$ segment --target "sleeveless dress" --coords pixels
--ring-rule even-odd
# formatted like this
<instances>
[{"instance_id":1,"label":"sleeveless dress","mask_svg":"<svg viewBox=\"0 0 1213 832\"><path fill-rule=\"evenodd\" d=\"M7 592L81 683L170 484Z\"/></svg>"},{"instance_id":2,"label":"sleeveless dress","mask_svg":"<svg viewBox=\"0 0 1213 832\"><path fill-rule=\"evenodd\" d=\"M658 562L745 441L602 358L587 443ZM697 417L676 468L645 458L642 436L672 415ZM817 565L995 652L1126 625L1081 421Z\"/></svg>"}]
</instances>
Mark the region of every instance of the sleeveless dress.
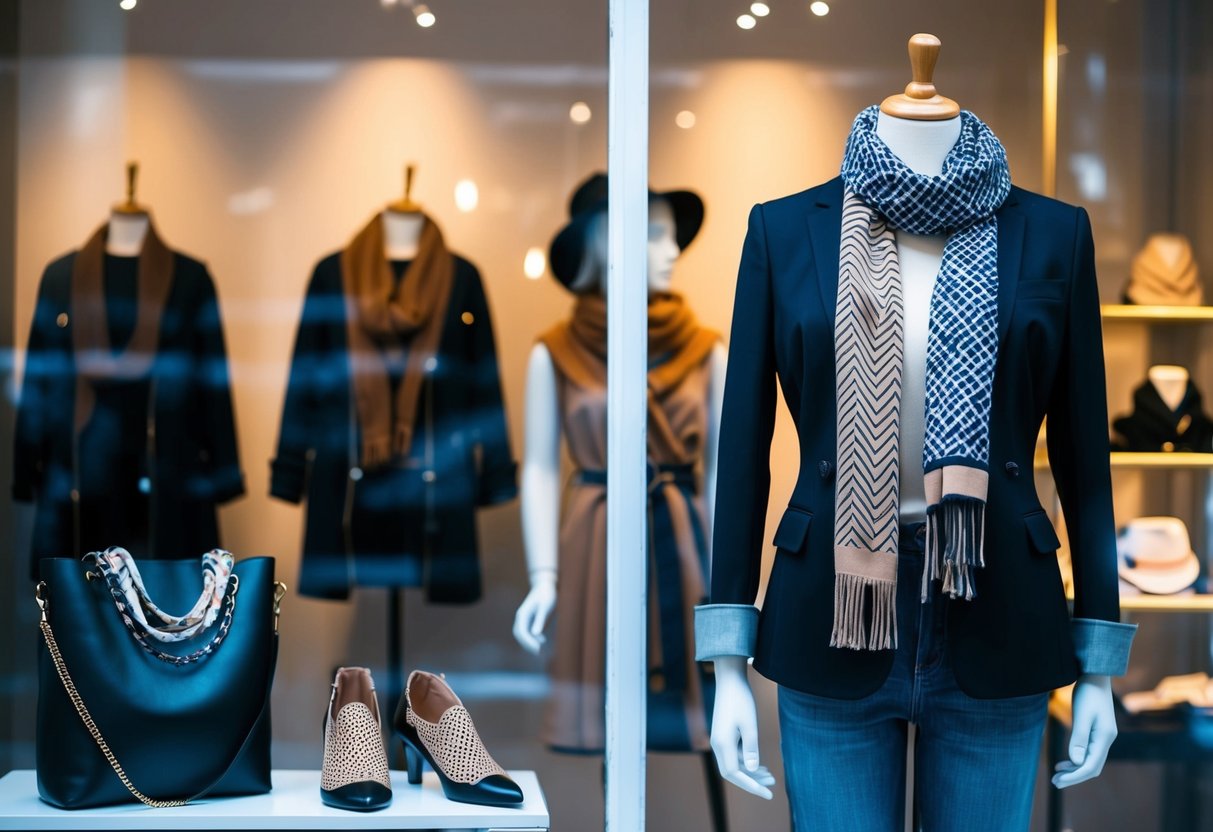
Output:
<instances>
[{"instance_id":1,"label":"sleeveless dress","mask_svg":"<svg viewBox=\"0 0 1213 832\"><path fill-rule=\"evenodd\" d=\"M700 751L709 748L707 718L712 688L708 668L694 663L693 608L706 597L708 553L704 502L698 488L696 467L702 457L708 424L710 353L648 409L649 502L648 748L666 751ZM562 427L575 470L566 486L559 538L558 591L550 666L551 692L542 740L554 750L593 753L604 751L606 590L606 386L573 381L554 352Z\"/></svg>"}]
</instances>

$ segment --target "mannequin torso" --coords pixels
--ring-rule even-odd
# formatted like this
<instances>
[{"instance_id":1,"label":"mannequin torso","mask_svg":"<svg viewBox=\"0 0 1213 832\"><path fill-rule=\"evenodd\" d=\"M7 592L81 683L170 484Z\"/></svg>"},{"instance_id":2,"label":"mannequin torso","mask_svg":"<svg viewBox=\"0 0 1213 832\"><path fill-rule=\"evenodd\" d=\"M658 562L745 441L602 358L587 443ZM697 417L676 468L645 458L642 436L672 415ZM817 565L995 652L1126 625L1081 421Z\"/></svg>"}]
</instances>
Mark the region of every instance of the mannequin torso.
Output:
<instances>
[{"instance_id":1,"label":"mannequin torso","mask_svg":"<svg viewBox=\"0 0 1213 832\"><path fill-rule=\"evenodd\" d=\"M930 299L941 263L946 239L944 235L915 235L896 230L895 234L903 288L904 314L904 356L900 418L900 518L906 522L925 519L926 503L923 481L922 451L924 438L925 376ZM904 163L917 173L935 176L942 171L943 161L960 136L960 117L939 121L916 121L892 117L881 111L877 124L876 133Z\"/></svg>"}]
</instances>

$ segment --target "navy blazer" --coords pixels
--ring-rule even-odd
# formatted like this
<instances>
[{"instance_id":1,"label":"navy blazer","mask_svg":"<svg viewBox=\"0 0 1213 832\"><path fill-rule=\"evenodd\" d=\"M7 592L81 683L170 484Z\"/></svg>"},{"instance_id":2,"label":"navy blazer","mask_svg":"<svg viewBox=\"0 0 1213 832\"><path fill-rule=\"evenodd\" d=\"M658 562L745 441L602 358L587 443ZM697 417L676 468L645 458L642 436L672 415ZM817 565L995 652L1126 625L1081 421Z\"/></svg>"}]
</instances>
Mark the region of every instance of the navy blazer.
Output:
<instances>
[{"instance_id":1,"label":"navy blazer","mask_svg":"<svg viewBox=\"0 0 1213 832\"><path fill-rule=\"evenodd\" d=\"M1100 309L1089 218L1082 209L1014 187L998 213L998 353L992 396L985 566L977 570L975 600L947 600L947 644L959 687L975 698L997 698L1031 694L1070 684L1082 673L1123 673L1134 626L1120 624ZM770 482L769 455L775 415L777 378L796 426L800 451L800 475L773 540L776 555L753 644L699 645L700 659L738 651L754 657L754 668L777 683L805 692L842 699L860 698L878 690L890 670L894 651L863 651L830 647L834 592L833 529L836 437L834 327L843 191L840 177L807 191L753 207L738 276L720 439L710 603L696 611L701 643L714 612L751 610L758 592ZM1055 554L1060 542L1034 488L1033 459L1039 427L1048 416L1048 454L1067 524L1076 590L1072 623Z\"/></svg>"}]
</instances>

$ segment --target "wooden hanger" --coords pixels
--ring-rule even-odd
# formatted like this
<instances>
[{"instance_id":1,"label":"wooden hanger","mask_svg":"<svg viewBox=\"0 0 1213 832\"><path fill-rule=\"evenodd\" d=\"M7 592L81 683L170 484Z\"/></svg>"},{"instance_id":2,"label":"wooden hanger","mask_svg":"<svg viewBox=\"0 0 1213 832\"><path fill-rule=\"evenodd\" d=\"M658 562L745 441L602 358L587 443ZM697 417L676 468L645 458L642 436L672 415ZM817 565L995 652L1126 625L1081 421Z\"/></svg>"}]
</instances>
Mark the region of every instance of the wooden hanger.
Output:
<instances>
[{"instance_id":1,"label":"wooden hanger","mask_svg":"<svg viewBox=\"0 0 1213 832\"><path fill-rule=\"evenodd\" d=\"M131 161L126 164L127 184L127 191L125 201L115 204L112 209L115 214L131 215L146 214L151 213L147 207L137 202L135 197L139 170L139 162Z\"/></svg>"},{"instance_id":2,"label":"wooden hanger","mask_svg":"<svg viewBox=\"0 0 1213 832\"><path fill-rule=\"evenodd\" d=\"M398 213L421 213L423 207L413 200L411 196L417 166L413 163L406 164L404 194L402 199L394 201L388 205L388 210Z\"/></svg>"},{"instance_id":3,"label":"wooden hanger","mask_svg":"<svg viewBox=\"0 0 1213 832\"><path fill-rule=\"evenodd\" d=\"M959 115L960 109L956 102L938 94L933 83L933 74L942 42L935 35L920 33L909 38L908 49L912 70L912 81L906 87L903 93L887 97L881 104L881 111L888 115L899 118L925 121L950 119Z\"/></svg>"}]
</instances>

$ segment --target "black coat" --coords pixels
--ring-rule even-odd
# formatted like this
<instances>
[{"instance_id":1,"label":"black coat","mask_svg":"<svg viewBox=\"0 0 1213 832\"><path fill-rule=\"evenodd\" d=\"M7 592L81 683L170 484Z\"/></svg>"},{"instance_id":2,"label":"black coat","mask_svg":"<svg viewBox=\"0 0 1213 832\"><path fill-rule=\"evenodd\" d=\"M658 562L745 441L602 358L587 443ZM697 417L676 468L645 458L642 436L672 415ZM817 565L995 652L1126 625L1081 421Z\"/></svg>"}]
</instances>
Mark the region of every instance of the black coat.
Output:
<instances>
[{"instance_id":1,"label":"black coat","mask_svg":"<svg viewBox=\"0 0 1213 832\"><path fill-rule=\"evenodd\" d=\"M327 598L347 598L352 585L425 586L430 601L456 603L476 601L482 594L474 509L512 499L517 492L516 469L508 438L489 309L478 272L470 262L456 256L451 298L436 360L421 386L416 429L407 461L373 472L363 472L358 463L359 431L351 400L341 256L333 253L316 266L307 291L297 336L283 412L278 451L272 463L271 495L292 502L307 501L303 559L298 589L302 594Z\"/></svg>"},{"instance_id":2,"label":"black coat","mask_svg":"<svg viewBox=\"0 0 1213 832\"><path fill-rule=\"evenodd\" d=\"M992 394L988 501L985 522L985 567L976 571L976 599L947 601L947 640L958 684L976 698L1002 698L1049 690L1073 682L1081 672L1055 553L1059 540L1034 488L1033 454L1042 417L1048 416L1048 454L1067 523L1075 580L1074 617L1118 622L1119 612L1100 310L1089 219L1083 210L1015 188L998 212L998 355ZM797 690L842 699L860 698L879 689L890 669L894 652L830 648L834 598L834 468L836 448L834 319L843 189L839 178L807 191L755 207L751 214L738 280L721 429L712 568L711 604L753 604L758 590L770 480L768 464L778 381L798 430L800 474L775 538L776 555L759 621L754 666L763 675Z\"/></svg>"},{"instance_id":3,"label":"black coat","mask_svg":"<svg viewBox=\"0 0 1213 832\"><path fill-rule=\"evenodd\" d=\"M1213 422L1203 411L1201 393L1189 379L1182 401L1174 411L1161 398L1153 382L1147 379L1133 391L1133 412L1113 420L1113 446L1116 450L1139 452L1167 452L1172 451L1213 452Z\"/></svg>"},{"instance_id":4,"label":"black coat","mask_svg":"<svg viewBox=\"0 0 1213 832\"><path fill-rule=\"evenodd\" d=\"M75 252L50 263L42 276L30 335L15 434L13 497L36 503L31 572L36 576L41 557L75 557L111 546L123 546L138 557L195 558L220 545L216 506L243 494L222 321L213 283L203 263L175 252L172 282L161 319L157 356L146 381L97 384L94 414L79 436L79 452L73 455L76 377L72 343L71 277ZM106 257L107 307L118 309L112 302L114 260Z\"/></svg>"}]
</instances>

